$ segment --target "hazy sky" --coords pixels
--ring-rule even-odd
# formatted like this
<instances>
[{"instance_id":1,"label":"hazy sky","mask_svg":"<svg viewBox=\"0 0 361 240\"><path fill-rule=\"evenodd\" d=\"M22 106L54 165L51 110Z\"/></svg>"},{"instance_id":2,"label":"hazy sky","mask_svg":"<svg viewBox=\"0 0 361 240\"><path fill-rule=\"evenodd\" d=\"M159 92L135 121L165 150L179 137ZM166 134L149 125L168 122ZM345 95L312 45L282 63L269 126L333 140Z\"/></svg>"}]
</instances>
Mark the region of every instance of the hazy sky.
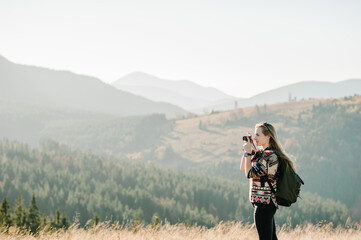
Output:
<instances>
[{"instance_id":1,"label":"hazy sky","mask_svg":"<svg viewBox=\"0 0 361 240\"><path fill-rule=\"evenodd\" d=\"M361 0L355 0L301 0L288 0L282 1L272 0L179 0L54 0L0 0L0 54L13 62L41 66L58 70L65 70L97 77L106 82L110 83L133 71L142 71L165 79L174 80L187 79L202 85L215 87L229 94L240 97L248 97L260 92L296 82L308 80L329 81L335 82L351 78L361 78Z\"/></svg>"}]
</instances>

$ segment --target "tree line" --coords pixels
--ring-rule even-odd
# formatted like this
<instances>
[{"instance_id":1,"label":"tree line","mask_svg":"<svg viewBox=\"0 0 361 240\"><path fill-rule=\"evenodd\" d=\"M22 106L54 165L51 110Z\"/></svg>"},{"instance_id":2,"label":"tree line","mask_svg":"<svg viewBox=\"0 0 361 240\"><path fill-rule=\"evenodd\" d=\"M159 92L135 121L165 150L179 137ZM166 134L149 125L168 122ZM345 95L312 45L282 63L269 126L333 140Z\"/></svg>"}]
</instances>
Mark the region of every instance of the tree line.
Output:
<instances>
[{"instance_id":1,"label":"tree line","mask_svg":"<svg viewBox=\"0 0 361 240\"><path fill-rule=\"evenodd\" d=\"M107 154L95 154L90 152L71 149L64 145L51 141L44 141L40 149L32 148L25 144L6 140L1 140L0 145L0 197L6 197L7 201L14 202L21 193L25 202L32 199L34 193L37 197L37 203L40 211L46 215L50 215L57 210L70 219L75 219L82 226L98 212L98 221L106 221L126 223L135 219L145 224L151 224L155 218L172 224L182 222L192 225L196 224L210 227L222 221L238 221L249 222L253 221L253 210L248 198L248 184L209 176L198 173L186 173L170 169L162 169L151 164L138 161L132 161L113 157ZM290 209L281 209L277 215L277 223L281 225L287 223L294 225L306 222L316 222L325 219L331 221L336 225L345 223L348 215L347 207L343 204L323 198L316 194L305 193L300 201Z\"/></svg>"},{"instance_id":2,"label":"tree line","mask_svg":"<svg viewBox=\"0 0 361 240\"><path fill-rule=\"evenodd\" d=\"M19 194L15 202L13 209L11 209L10 205L5 196L2 201L0 207L0 226L10 228L8 227L15 226L20 229L24 229L34 234L43 229L55 230L60 228L67 229L70 225L70 223L66 216L58 210L56 210L54 218L52 215L48 216L41 214L38 208L36 201L35 195L33 194L28 208L25 208L23 202L23 198L21 194Z\"/></svg>"}]
</instances>

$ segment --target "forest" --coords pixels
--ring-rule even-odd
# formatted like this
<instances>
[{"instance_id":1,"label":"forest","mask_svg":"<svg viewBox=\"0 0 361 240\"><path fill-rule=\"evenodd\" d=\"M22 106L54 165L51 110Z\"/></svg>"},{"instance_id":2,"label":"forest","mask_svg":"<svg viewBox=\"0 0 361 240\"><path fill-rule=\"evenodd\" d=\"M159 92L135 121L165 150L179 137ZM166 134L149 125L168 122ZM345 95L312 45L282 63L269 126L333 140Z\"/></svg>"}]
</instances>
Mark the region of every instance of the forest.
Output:
<instances>
[{"instance_id":1,"label":"forest","mask_svg":"<svg viewBox=\"0 0 361 240\"><path fill-rule=\"evenodd\" d=\"M104 154L97 154L72 149L52 141L44 141L40 149L36 149L24 144L12 141L2 140L0 144L1 167L0 180L0 196L6 197L8 202L13 204L21 192L25 205L29 205L34 193L40 213L49 216L58 210L71 221L76 221L83 225L97 214L101 221L111 221L126 222L131 220L138 219L147 224L156 216L163 221L167 220L171 224L182 222L192 225L197 224L211 227L222 221L252 221L252 207L248 200L248 186L239 182L196 174L188 174L169 169L162 169L151 164L117 158ZM327 219L337 225L346 223L348 215L348 210L345 204L328 199L323 198L316 194L305 193L299 203L290 209L281 209L277 217L278 223L295 225L304 222L316 222Z\"/></svg>"}]
</instances>

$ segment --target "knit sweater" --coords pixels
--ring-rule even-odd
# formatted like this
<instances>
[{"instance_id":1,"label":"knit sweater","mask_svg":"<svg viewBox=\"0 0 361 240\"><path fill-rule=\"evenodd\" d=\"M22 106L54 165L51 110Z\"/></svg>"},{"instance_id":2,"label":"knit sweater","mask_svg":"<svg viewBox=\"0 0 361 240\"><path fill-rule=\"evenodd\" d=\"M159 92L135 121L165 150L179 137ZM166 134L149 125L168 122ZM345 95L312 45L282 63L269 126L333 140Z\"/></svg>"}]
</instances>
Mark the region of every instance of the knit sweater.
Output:
<instances>
[{"instance_id":1,"label":"knit sweater","mask_svg":"<svg viewBox=\"0 0 361 240\"><path fill-rule=\"evenodd\" d=\"M271 189L268 184L266 178L266 174L276 192L277 190L277 183L276 174L279 164L278 157L273 151L266 148L265 150L257 151L255 155L251 158L252 163L252 167L248 173L247 177L250 179L250 201L253 203L259 203L268 204L272 201L278 209L278 206L275 195L272 193Z\"/></svg>"}]
</instances>

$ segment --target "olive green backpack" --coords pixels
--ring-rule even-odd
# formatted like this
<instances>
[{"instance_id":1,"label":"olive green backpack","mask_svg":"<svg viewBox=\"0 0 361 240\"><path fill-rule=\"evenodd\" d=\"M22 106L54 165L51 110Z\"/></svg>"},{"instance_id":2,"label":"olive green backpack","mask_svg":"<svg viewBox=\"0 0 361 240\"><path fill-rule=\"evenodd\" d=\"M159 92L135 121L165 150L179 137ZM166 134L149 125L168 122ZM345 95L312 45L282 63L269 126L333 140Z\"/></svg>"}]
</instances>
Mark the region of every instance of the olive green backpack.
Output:
<instances>
[{"instance_id":1,"label":"olive green backpack","mask_svg":"<svg viewBox=\"0 0 361 240\"><path fill-rule=\"evenodd\" d=\"M269 180L268 175L266 180L270 187L272 192L275 194L277 201L278 205L288 207L292 204L296 202L299 196L300 192L301 184L304 185L303 180L299 176L299 175L295 173L290 165L285 161L280 161L281 164L276 175L277 177L277 193L275 190Z\"/></svg>"}]
</instances>

